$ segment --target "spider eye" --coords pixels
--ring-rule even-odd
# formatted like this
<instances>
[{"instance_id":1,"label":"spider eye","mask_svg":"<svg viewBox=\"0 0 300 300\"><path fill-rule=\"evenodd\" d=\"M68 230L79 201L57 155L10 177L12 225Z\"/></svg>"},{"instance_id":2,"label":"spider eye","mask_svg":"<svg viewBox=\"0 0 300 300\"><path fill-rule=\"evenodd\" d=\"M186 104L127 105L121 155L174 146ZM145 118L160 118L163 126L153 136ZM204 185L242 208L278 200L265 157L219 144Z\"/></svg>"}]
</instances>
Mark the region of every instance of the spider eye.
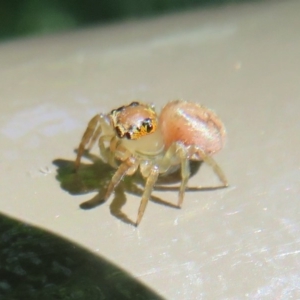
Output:
<instances>
[{"instance_id":1,"label":"spider eye","mask_svg":"<svg viewBox=\"0 0 300 300\"><path fill-rule=\"evenodd\" d=\"M147 132L150 133L152 131L153 127L151 124L147 126Z\"/></svg>"},{"instance_id":2,"label":"spider eye","mask_svg":"<svg viewBox=\"0 0 300 300\"><path fill-rule=\"evenodd\" d=\"M139 106L141 104L139 102L135 101L131 103L128 105L134 107L136 106Z\"/></svg>"},{"instance_id":3,"label":"spider eye","mask_svg":"<svg viewBox=\"0 0 300 300\"><path fill-rule=\"evenodd\" d=\"M127 139L131 139L132 137L130 132L126 132L125 136L126 136Z\"/></svg>"},{"instance_id":4,"label":"spider eye","mask_svg":"<svg viewBox=\"0 0 300 300\"><path fill-rule=\"evenodd\" d=\"M152 121L150 118L148 118L144 120L143 123L143 128L144 126L147 132L148 133L149 133L153 130L153 126Z\"/></svg>"},{"instance_id":5,"label":"spider eye","mask_svg":"<svg viewBox=\"0 0 300 300\"><path fill-rule=\"evenodd\" d=\"M115 115L115 114L120 112L124 110L125 108L125 106L122 106L118 108L111 111L111 115Z\"/></svg>"}]
</instances>

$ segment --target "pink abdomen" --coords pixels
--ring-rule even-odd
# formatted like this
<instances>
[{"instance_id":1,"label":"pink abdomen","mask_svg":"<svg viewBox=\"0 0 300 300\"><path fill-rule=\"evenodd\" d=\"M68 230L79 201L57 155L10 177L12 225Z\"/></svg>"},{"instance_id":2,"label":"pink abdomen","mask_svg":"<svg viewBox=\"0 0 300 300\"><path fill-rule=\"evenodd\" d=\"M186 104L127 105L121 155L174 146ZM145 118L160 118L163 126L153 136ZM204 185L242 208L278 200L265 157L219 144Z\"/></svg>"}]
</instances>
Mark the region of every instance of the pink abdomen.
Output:
<instances>
[{"instance_id":1,"label":"pink abdomen","mask_svg":"<svg viewBox=\"0 0 300 300\"><path fill-rule=\"evenodd\" d=\"M201 148L206 154L212 154L222 149L225 139L225 128L223 124L215 113L209 109L205 107L195 103L180 100L176 100L170 102L163 108L159 118L159 123L163 136L166 149L169 148L172 143L177 142L181 142L186 146L195 145Z\"/></svg>"}]
</instances>

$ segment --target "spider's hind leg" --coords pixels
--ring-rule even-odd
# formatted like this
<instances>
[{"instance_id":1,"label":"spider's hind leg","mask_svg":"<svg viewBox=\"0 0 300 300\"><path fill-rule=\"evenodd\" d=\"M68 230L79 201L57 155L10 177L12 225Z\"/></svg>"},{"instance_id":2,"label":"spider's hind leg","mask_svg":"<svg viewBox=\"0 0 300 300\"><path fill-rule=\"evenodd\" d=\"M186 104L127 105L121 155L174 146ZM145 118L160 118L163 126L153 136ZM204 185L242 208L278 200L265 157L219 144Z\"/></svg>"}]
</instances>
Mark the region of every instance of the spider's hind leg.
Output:
<instances>
[{"instance_id":1,"label":"spider's hind leg","mask_svg":"<svg viewBox=\"0 0 300 300\"><path fill-rule=\"evenodd\" d=\"M195 155L197 156L199 160L201 160L207 164L212 168L214 172L218 177L221 182L222 182L224 187L227 187L228 185L228 181L222 169L221 168L214 159L203 151L203 150L196 146L192 146L190 150L191 157Z\"/></svg>"}]
</instances>

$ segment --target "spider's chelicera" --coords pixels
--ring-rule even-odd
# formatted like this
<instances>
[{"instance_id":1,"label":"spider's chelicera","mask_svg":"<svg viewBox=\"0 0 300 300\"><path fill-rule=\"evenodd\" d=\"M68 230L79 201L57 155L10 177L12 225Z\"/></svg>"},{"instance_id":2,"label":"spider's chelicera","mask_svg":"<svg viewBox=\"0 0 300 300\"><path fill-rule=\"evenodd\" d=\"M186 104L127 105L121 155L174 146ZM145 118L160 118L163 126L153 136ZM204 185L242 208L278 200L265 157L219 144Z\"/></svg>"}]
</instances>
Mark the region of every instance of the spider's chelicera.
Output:
<instances>
[{"instance_id":1,"label":"spider's chelicera","mask_svg":"<svg viewBox=\"0 0 300 300\"><path fill-rule=\"evenodd\" d=\"M184 194L190 174L189 160L203 161L211 166L222 182L227 187L227 180L221 169L211 156L223 148L225 136L225 126L213 111L199 104L180 100L170 101L157 116L153 106L137 102L133 102L128 105L113 110L108 114L99 114L91 119L79 145L75 166L77 170L86 147L90 149L97 141L103 159L117 169L110 182L103 200L107 200L121 180L126 175L132 175L139 169L146 182L139 209L136 225L140 223L153 188L159 175L168 173L177 166L181 166L181 184L179 189L178 208L182 205Z\"/></svg>"}]
</instances>

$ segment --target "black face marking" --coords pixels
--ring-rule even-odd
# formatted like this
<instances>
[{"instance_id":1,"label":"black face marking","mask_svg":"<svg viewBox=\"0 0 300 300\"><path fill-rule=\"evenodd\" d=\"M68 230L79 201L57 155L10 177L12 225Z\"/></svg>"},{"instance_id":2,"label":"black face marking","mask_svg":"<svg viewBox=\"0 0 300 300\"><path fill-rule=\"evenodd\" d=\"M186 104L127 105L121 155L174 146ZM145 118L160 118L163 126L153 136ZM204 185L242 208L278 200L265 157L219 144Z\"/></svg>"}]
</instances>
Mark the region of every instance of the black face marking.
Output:
<instances>
[{"instance_id":1,"label":"black face marking","mask_svg":"<svg viewBox=\"0 0 300 300\"><path fill-rule=\"evenodd\" d=\"M120 139L121 137L122 139L123 135L122 131L121 131L119 126L116 126L115 129L117 134Z\"/></svg>"}]
</instances>

